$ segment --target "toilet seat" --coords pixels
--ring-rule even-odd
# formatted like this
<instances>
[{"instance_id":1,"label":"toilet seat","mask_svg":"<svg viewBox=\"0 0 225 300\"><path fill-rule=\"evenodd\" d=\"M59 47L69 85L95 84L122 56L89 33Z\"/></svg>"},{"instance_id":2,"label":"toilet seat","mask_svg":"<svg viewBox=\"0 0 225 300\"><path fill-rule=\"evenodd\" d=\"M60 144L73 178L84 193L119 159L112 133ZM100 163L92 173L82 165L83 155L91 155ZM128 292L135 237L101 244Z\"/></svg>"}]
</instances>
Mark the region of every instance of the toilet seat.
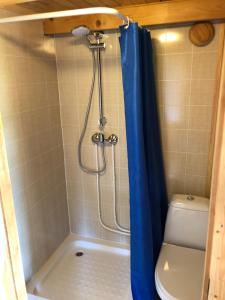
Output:
<instances>
[{"instance_id":1,"label":"toilet seat","mask_svg":"<svg viewBox=\"0 0 225 300\"><path fill-rule=\"evenodd\" d=\"M169 244L163 244L160 253L155 272L155 276L156 288L159 295L162 300L199 300L201 297L201 293L204 265L205 251L187 248Z\"/></svg>"}]
</instances>

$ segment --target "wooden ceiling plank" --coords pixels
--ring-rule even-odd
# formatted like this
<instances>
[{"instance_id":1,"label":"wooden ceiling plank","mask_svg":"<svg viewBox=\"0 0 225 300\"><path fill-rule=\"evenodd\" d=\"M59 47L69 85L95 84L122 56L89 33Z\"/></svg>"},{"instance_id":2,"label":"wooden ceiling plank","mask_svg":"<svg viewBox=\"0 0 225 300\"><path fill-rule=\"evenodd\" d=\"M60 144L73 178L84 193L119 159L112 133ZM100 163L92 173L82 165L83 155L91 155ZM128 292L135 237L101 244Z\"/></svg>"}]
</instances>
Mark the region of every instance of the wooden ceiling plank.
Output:
<instances>
[{"instance_id":1,"label":"wooden ceiling plank","mask_svg":"<svg viewBox=\"0 0 225 300\"><path fill-rule=\"evenodd\" d=\"M51 2L55 3L60 6L61 4L62 9L73 9L77 7L77 8L81 8L85 7L85 5L81 3L84 1L79 1L75 0L77 1L63 0L65 1L59 0L54 0Z\"/></svg>"},{"instance_id":2,"label":"wooden ceiling plank","mask_svg":"<svg viewBox=\"0 0 225 300\"><path fill-rule=\"evenodd\" d=\"M29 11L33 11L35 13L40 13L58 10L73 9L79 8L99 6L114 7L128 5L133 5L164 1L162 0L4 0L2 1L0 0L0 6L4 4L7 5L7 9L14 11L18 10L17 4L24 4L19 7L21 9L25 9ZM172 0L165 0L168 1L174 1Z\"/></svg>"},{"instance_id":3,"label":"wooden ceiling plank","mask_svg":"<svg viewBox=\"0 0 225 300\"><path fill-rule=\"evenodd\" d=\"M1 1L0 2L0 7L11 6L9 5L14 5L18 4L23 3L33 2L37 0L3 0Z\"/></svg>"},{"instance_id":4,"label":"wooden ceiling plank","mask_svg":"<svg viewBox=\"0 0 225 300\"><path fill-rule=\"evenodd\" d=\"M105 0L101 1L102 3L101 7L102 6L113 7L117 7L118 6L120 1L112 0Z\"/></svg>"},{"instance_id":5,"label":"wooden ceiling plank","mask_svg":"<svg viewBox=\"0 0 225 300\"><path fill-rule=\"evenodd\" d=\"M119 6L125 6L134 5L145 4L157 2L159 2L162 0L119 0ZM173 1L171 0L166 0L169 1Z\"/></svg>"},{"instance_id":6,"label":"wooden ceiling plank","mask_svg":"<svg viewBox=\"0 0 225 300\"><path fill-rule=\"evenodd\" d=\"M84 2L86 3L86 7L97 7L112 6L114 7L117 6L116 2L111 0L85 0Z\"/></svg>"},{"instance_id":7,"label":"wooden ceiling plank","mask_svg":"<svg viewBox=\"0 0 225 300\"><path fill-rule=\"evenodd\" d=\"M18 15L20 15L31 14L35 12L30 8L28 7L21 6L21 4L16 4L18 5L9 6L9 7L7 6L3 8Z\"/></svg>"},{"instance_id":8,"label":"wooden ceiling plank","mask_svg":"<svg viewBox=\"0 0 225 300\"><path fill-rule=\"evenodd\" d=\"M33 11L33 13L41 13L54 11L58 11L63 10L62 5L60 5L52 1L51 2L42 0L40 0L30 3L24 3L17 5L25 9L27 9L31 11ZM65 7L64 7L64 9L70 9ZM12 8L13 10L13 7Z\"/></svg>"},{"instance_id":9,"label":"wooden ceiling plank","mask_svg":"<svg viewBox=\"0 0 225 300\"><path fill-rule=\"evenodd\" d=\"M123 14L143 26L182 23L206 20L225 20L225 0L213 0L215 1L207 0L175 0L173 1L165 1L157 3L138 5L120 7L116 8ZM75 27L80 25L80 24L88 26L92 30L105 30L118 28L121 23L116 17L107 15L91 15L93 16L72 17L48 20L44 21L44 30L45 34L64 33L70 32Z\"/></svg>"}]
</instances>

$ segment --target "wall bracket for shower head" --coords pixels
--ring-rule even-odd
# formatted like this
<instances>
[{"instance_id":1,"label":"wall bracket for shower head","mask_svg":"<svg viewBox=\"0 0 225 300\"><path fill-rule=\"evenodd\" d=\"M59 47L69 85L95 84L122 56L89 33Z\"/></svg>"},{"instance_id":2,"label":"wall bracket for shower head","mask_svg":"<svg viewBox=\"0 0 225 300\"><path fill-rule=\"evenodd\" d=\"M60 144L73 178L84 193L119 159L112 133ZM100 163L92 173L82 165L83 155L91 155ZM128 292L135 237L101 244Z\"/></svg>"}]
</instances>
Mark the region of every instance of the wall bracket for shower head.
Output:
<instances>
[{"instance_id":1,"label":"wall bracket for shower head","mask_svg":"<svg viewBox=\"0 0 225 300\"><path fill-rule=\"evenodd\" d=\"M106 44L104 43L93 43L95 44L90 44L89 47L89 49L105 49L106 48Z\"/></svg>"},{"instance_id":2,"label":"wall bracket for shower head","mask_svg":"<svg viewBox=\"0 0 225 300\"><path fill-rule=\"evenodd\" d=\"M91 49L104 49L106 46L104 42L104 40L106 36L103 32L93 32L87 27L83 25L77 27L72 30L72 34L76 37L80 38L85 37L87 38L90 44L89 47Z\"/></svg>"}]
</instances>

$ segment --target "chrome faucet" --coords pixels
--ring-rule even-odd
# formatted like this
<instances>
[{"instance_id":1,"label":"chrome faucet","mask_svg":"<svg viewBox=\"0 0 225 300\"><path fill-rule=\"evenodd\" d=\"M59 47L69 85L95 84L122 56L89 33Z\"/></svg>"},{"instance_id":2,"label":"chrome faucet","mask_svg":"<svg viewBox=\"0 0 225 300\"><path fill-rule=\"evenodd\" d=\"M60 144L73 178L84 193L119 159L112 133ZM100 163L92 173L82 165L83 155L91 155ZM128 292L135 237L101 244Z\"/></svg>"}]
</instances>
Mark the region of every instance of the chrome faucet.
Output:
<instances>
[{"instance_id":1,"label":"chrome faucet","mask_svg":"<svg viewBox=\"0 0 225 300\"><path fill-rule=\"evenodd\" d=\"M116 134L112 134L107 138L105 138L104 134L100 132L98 132L92 135L92 142L98 145L101 144L108 143L106 144L116 145L118 142L118 136L114 135Z\"/></svg>"}]
</instances>

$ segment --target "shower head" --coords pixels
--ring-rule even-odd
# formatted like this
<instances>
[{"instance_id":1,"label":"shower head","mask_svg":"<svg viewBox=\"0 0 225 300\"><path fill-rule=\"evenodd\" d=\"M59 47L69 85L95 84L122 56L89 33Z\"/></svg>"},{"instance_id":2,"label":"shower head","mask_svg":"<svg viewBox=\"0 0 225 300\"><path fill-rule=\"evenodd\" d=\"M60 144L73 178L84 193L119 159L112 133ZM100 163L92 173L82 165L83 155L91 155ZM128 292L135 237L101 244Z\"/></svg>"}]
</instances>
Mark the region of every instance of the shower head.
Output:
<instances>
[{"instance_id":1,"label":"shower head","mask_svg":"<svg viewBox=\"0 0 225 300\"><path fill-rule=\"evenodd\" d=\"M90 29L88 27L84 26L78 26L80 27L76 27L72 30L72 34L77 37L81 37L88 36L90 33Z\"/></svg>"}]
</instances>

